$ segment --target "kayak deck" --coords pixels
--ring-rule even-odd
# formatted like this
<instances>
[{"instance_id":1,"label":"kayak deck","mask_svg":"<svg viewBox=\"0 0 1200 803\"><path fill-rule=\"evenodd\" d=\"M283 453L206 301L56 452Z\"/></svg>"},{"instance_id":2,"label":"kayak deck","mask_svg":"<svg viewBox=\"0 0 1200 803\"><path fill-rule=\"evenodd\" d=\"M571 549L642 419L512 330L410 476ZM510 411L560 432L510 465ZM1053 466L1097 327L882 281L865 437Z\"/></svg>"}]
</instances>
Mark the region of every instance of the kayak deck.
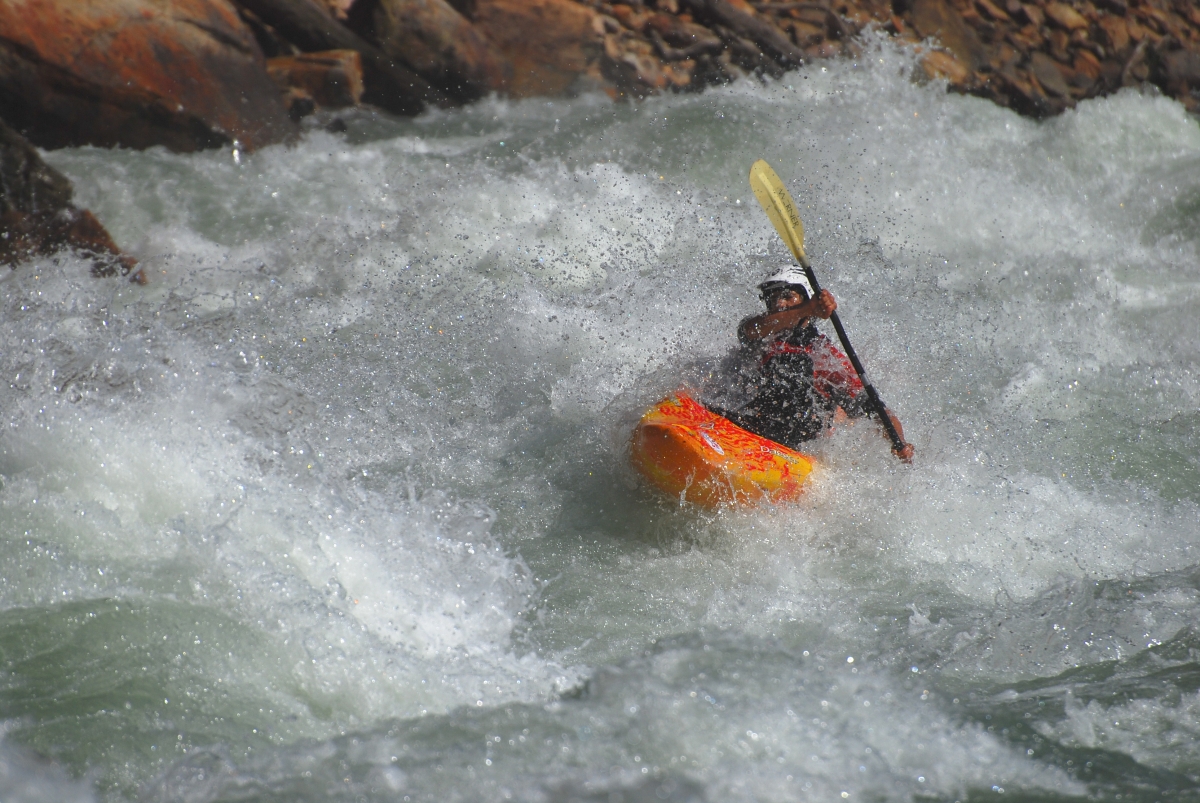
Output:
<instances>
[{"instance_id":1,"label":"kayak deck","mask_svg":"<svg viewBox=\"0 0 1200 803\"><path fill-rule=\"evenodd\" d=\"M727 504L755 504L763 501L778 502L794 500L802 494L804 483L814 466L813 458L750 432L712 412L683 392L677 392L649 409L635 427L631 441L631 462L654 485L666 493L702 507L713 508Z\"/></svg>"}]
</instances>

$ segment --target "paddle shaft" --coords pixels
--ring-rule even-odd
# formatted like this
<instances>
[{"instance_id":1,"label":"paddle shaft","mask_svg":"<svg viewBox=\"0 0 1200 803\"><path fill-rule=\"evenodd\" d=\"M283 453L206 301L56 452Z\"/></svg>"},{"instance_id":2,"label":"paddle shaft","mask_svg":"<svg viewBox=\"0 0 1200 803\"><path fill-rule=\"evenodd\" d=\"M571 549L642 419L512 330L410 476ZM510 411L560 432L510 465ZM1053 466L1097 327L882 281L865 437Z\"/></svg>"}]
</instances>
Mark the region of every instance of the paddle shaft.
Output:
<instances>
[{"instance_id":1,"label":"paddle shaft","mask_svg":"<svg viewBox=\"0 0 1200 803\"><path fill-rule=\"evenodd\" d=\"M906 445L887 412L887 408L873 386L868 380L865 369L852 346L836 311L829 318L835 329L842 346L863 385L869 401L888 435L895 451L900 452ZM800 262L811 285L815 296L821 289L811 266L807 259L801 255Z\"/></svg>"}]
</instances>

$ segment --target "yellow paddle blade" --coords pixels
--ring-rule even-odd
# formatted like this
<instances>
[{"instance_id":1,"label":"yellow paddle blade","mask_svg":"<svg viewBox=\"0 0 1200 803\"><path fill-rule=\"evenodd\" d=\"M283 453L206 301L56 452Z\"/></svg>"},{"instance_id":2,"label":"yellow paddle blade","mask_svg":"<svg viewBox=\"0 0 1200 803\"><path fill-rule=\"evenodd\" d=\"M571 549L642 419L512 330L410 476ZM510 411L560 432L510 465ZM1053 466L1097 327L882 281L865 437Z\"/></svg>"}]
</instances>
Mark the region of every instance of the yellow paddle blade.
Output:
<instances>
[{"instance_id":1,"label":"yellow paddle blade","mask_svg":"<svg viewBox=\"0 0 1200 803\"><path fill-rule=\"evenodd\" d=\"M804 227L797 208L790 194L782 181L767 163L760 159L753 164L749 173L749 180L753 193L768 216L776 230L801 266L808 265L804 249Z\"/></svg>"}]
</instances>

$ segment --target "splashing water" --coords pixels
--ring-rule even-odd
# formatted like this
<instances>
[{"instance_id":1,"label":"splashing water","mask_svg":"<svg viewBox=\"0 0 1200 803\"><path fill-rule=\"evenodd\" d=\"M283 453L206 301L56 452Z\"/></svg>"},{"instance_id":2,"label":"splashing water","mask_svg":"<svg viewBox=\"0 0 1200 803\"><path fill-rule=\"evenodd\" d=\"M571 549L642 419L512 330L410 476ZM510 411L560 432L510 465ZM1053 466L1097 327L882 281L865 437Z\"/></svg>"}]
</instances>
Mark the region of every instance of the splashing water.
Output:
<instances>
[{"instance_id":1,"label":"splashing water","mask_svg":"<svg viewBox=\"0 0 1200 803\"><path fill-rule=\"evenodd\" d=\"M313 127L299 144L241 156L76 149L46 154L153 278L147 288L91 280L78 257L43 258L0 278L3 433L0 437L0 713L9 725L0 748L0 796L7 800L461 800L598 801L1079 799L1198 800L1200 592L1200 128L1175 102L1125 91L1042 123L911 80L912 62L882 43L858 61L804 68L777 81L615 106L603 100L491 102L405 121L359 112L340 136ZM870 423L813 444L822 468L798 506L701 514L641 488L625 463L624 437L644 406L733 345L736 322L758 308L753 285L787 256L749 192L744 173L761 156L787 181L805 217L809 251L876 383L919 451L913 467L898 465Z\"/></svg>"}]
</instances>

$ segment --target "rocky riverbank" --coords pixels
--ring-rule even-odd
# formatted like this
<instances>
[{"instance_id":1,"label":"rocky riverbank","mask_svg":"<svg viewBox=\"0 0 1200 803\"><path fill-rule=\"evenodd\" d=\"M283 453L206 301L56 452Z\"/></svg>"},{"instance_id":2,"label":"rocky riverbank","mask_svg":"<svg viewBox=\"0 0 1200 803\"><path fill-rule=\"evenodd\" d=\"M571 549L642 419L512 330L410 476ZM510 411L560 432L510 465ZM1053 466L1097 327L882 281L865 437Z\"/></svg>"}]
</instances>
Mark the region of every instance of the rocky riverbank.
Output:
<instances>
[{"instance_id":1,"label":"rocky riverbank","mask_svg":"<svg viewBox=\"0 0 1200 803\"><path fill-rule=\"evenodd\" d=\"M557 96L599 90L616 99L680 92L752 77L775 77L810 60L859 55L861 32L873 27L922 50L918 79L945 79L949 90L982 96L1026 115L1042 117L1058 113L1082 100L1130 86L1154 87L1200 113L1200 7L1183 0L698 0L308 0L0 0L0 118L16 130L4 136L9 160L26 163L30 152L20 137L41 148L87 145L141 148L160 144L179 152L217 146L248 150L296 137L299 119L316 110L370 103L397 114L465 103L492 93L510 97ZM63 205L55 215L28 209L6 182L2 222L6 262L71 244Z\"/></svg>"}]
</instances>

